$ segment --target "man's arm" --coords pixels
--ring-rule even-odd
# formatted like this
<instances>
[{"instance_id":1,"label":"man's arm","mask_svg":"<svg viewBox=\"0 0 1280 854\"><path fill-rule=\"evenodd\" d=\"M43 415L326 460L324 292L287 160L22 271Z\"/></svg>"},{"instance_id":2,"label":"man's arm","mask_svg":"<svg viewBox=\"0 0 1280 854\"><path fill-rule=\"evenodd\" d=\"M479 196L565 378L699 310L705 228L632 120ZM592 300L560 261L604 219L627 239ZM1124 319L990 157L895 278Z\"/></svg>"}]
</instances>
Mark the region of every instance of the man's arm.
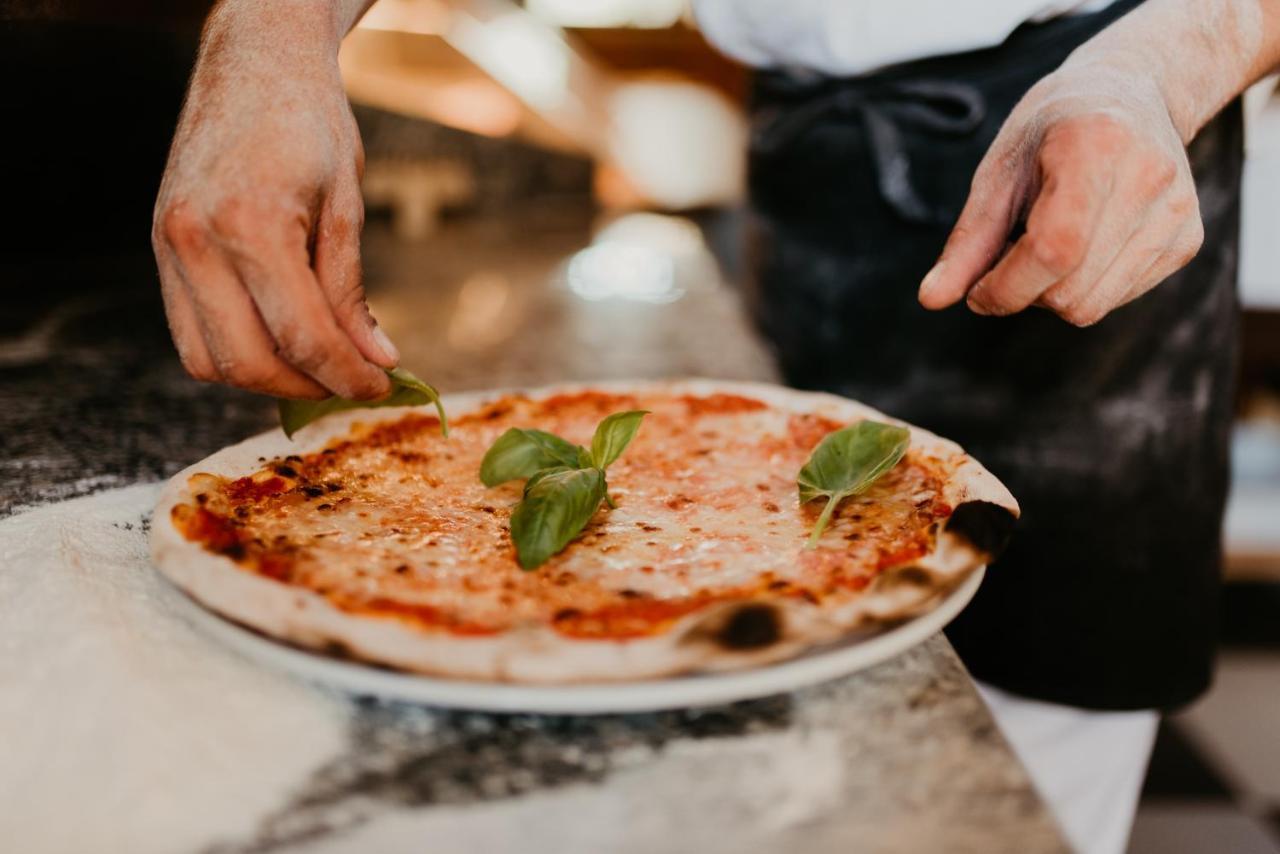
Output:
<instances>
[{"instance_id":1,"label":"man's arm","mask_svg":"<svg viewBox=\"0 0 1280 854\"><path fill-rule=\"evenodd\" d=\"M363 212L359 183L364 154L336 64L339 42L373 0L223 0L209 19L156 204L153 237L167 316L183 364L194 377L287 397L320 398L335 393L354 398L378 397L390 389L382 368L395 366L399 354L367 311L361 282L359 244Z\"/></svg>"},{"instance_id":2,"label":"man's arm","mask_svg":"<svg viewBox=\"0 0 1280 854\"><path fill-rule=\"evenodd\" d=\"M1280 63L1280 0L1150 0L1076 50L1059 69L1034 86L1012 112L974 176L969 198L938 262L921 284L919 299L926 308L942 309L964 298L975 313L1007 316L1035 304L1052 310L1073 324L1088 325L1147 291L1191 260L1202 244L1203 230L1185 144L1229 101ZM1004 252L1016 224L1025 221L1025 232Z\"/></svg>"}]
</instances>

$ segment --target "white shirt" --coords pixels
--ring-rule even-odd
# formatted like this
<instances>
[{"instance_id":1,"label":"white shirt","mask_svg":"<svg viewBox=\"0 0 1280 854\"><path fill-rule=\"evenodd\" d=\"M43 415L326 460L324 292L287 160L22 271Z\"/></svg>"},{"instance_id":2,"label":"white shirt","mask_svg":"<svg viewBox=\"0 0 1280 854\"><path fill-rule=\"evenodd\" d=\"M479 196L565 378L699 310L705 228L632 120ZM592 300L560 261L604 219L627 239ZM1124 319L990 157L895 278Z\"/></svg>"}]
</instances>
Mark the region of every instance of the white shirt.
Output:
<instances>
[{"instance_id":1,"label":"white shirt","mask_svg":"<svg viewBox=\"0 0 1280 854\"><path fill-rule=\"evenodd\" d=\"M725 54L754 67L801 67L838 76L851 76L912 59L997 46L1022 23L1106 8L1113 0L890 0L693 0L695 15L703 34Z\"/></svg>"}]
</instances>

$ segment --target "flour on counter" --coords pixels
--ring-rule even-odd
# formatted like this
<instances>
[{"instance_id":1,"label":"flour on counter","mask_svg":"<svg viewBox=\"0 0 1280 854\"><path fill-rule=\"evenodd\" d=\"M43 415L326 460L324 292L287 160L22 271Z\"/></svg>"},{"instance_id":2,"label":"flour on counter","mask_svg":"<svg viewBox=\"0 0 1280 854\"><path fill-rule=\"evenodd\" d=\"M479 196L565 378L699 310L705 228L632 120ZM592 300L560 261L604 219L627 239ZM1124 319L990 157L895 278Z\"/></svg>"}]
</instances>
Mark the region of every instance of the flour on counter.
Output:
<instances>
[{"instance_id":1,"label":"flour on counter","mask_svg":"<svg viewBox=\"0 0 1280 854\"><path fill-rule=\"evenodd\" d=\"M182 619L178 594L151 567L144 526L158 490L157 484L123 488L40 508L0 521L0 836L7 850L27 852L170 852L204 848L211 840L250 835L259 820L289 798L293 788L343 747L349 706L329 695L243 660L197 632Z\"/></svg>"}]
</instances>

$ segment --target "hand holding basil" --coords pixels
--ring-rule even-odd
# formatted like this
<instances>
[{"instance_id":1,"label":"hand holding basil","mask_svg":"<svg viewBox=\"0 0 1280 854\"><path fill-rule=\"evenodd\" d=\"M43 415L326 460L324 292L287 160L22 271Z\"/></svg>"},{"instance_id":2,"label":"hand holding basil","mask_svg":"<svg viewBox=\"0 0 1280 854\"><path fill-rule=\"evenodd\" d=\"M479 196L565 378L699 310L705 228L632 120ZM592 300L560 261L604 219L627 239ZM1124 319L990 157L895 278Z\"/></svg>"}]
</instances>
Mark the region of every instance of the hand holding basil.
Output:
<instances>
[{"instance_id":1,"label":"hand holding basil","mask_svg":"<svg viewBox=\"0 0 1280 854\"><path fill-rule=\"evenodd\" d=\"M334 396L321 401L280 399L278 405L281 426L286 436L291 438L293 434L304 426L326 415L336 412L360 408L374 408L434 404L440 418L442 435L448 435L447 417L436 390L404 369L398 367L386 371L393 387L390 394L382 399L369 401L352 400Z\"/></svg>"},{"instance_id":2,"label":"hand holding basil","mask_svg":"<svg viewBox=\"0 0 1280 854\"><path fill-rule=\"evenodd\" d=\"M910 431L905 428L868 420L830 433L820 442L799 474L797 482L801 505L825 496L827 502L807 542L807 548L815 548L840 501L863 492L898 463L905 454L910 443Z\"/></svg>"},{"instance_id":3,"label":"hand holding basil","mask_svg":"<svg viewBox=\"0 0 1280 854\"><path fill-rule=\"evenodd\" d=\"M604 500L614 506L608 494L605 473L608 466L617 460L635 436L646 411L628 411L609 415L596 427L590 451L545 431L512 427L501 435L488 450L481 464L480 479L490 487L513 480L527 479L522 500L512 512L511 532L520 565L527 570L534 569L562 550L581 532Z\"/></svg>"}]
</instances>

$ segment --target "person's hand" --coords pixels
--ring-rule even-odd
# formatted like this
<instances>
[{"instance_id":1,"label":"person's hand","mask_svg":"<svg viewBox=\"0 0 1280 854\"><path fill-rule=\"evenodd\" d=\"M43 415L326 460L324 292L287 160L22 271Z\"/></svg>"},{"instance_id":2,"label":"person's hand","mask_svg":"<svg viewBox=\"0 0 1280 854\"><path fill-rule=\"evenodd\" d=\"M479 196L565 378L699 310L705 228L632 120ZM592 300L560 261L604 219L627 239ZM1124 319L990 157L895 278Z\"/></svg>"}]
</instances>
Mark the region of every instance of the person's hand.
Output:
<instances>
[{"instance_id":1,"label":"person's hand","mask_svg":"<svg viewBox=\"0 0 1280 854\"><path fill-rule=\"evenodd\" d=\"M359 186L363 154L356 125L341 85L331 24L305 22L262 6L261 17L246 22L224 4L224 15L212 18L177 130L155 209L153 240L169 324L184 367L194 377L284 397L321 398L334 394L357 399L379 398L391 389L383 369L397 364L397 351L369 314L362 290L359 248L363 209Z\"/></svg>"},{"instance_id":2,"label":"person's hand","mask_svg":"<svg viewBox=\"0 0 1280 854\"><path fill-rule=\"evenodd\" d=\"M1071 60L1031 89L1008 118L974 176L969 197L937 264L921 284L919 300L928 309L942 309L964 298L972 311L984 315L1009 315L1036 304L1079 326L1093 325L1112 310L1142 295L1190 261L1204 239L1196 192L1184 145L1156 83L1093 59ZM1025 232L1014 235L1025 216Z\"/></svg>"}]
</instances>

